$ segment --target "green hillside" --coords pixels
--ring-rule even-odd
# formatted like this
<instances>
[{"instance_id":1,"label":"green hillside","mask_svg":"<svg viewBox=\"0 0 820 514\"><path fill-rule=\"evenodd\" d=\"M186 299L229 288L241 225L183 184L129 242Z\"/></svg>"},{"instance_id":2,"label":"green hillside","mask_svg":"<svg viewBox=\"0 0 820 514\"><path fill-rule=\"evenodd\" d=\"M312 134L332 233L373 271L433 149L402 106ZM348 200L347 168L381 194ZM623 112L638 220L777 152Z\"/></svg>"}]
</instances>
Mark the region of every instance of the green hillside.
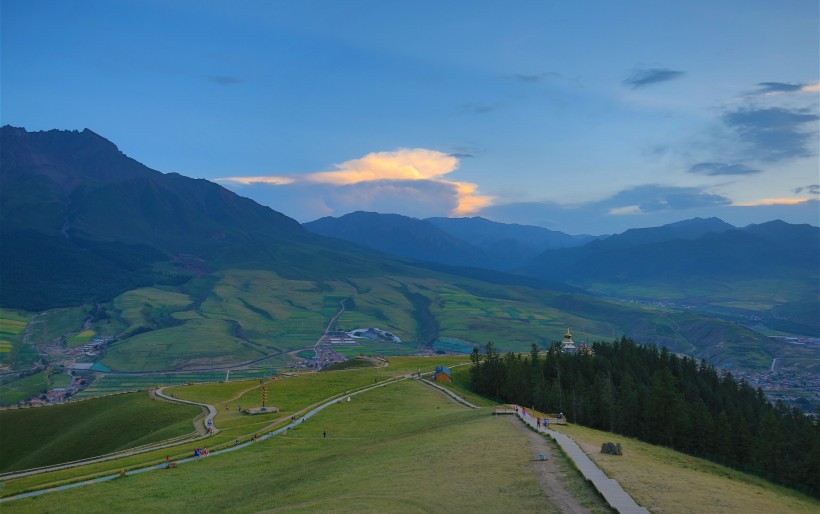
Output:
<instances>
[{"instance_id":1,"label":"green hillside","mask_svg":"<svg viewBox=\"0 0 820 514\"><path fill-rule=\"evenodd\" d=\"M144 512L158 509L177 512L219 511L224 512L311 512L332 510L336 512L553 512L561 509L554 499L566 494L590 512L607 512L608 508L552 444L550 462L556 466L553 488L546 494L538 478L540 464L532 461L535 453L521 424L510 416L492 416L490 408L467 409L426 385L408 379L355 395L352 401L333 404L294 430L233 451L179 464L175 469L150 471L115 480L3 503L3 512L59 511L64 512ZM610 476L616 477L625 490L651 511L675 513L693 512L816 512L818 501L755 477L676 452L612 434L570 425L560 429L571 435ZM421 367L426 370L439 363L455 364L454 358L395 358L388 367L301 375L267 382L269 393L285 410L277 416L282 420L322 399ZM221 408L258 399L258 383L234 383L175 387L177 396L215 404L218 411L216 425L230 433L209 439L208 448L233 447L233 439L270 429L277 415L262 420ZM161 462L167 452L175 459L190 456L189 444L180 448L8 482L1 495L52 486L61 481L85 481L93 474L115 474L123 467L138 467ZM600 443L613 440L624 443L624 456L615 457L599 455ZM465 368L455 368L458 389Z\"/></svg>"},{"instance_id":2,"label":"green hillside","mask_svg":"<svg viewBox=\"0 0 820 514\"><path fill-rule=\"evenodd\" d=\"M426 348L436 339L464 341L464 353L491 340L502 350L525 351L534 343L544 348L559 338L568 325L579 340L610 339L628 332L640 340L738 366L767 367L772 360L762 345L763 337L734 325L690 313L677 313L633 305L620 305L585 296L510 286L490 286L475 280L437 275L422 278L404 275L358 276L343 280L316 281L287 279L267 270L224 270L175 290L145 288L121 294L106 308L109 315L128 325L119 340L100 361L109 368L122 371L152 371L219 366L248 362L282 352L289 352L313 345L344 301L344 310L331 328L345 330L374 326L391 332L403 340L400 344L359 339L357 346L340 348L346 355L367 354L401 354ZM723 343L719 349L710 348L714 343Z\"/></svg>"},{"instance_id":3,"label":"green hillside","mask_svg":"<svg viewBox=\"0 0 820 514\"><path fill-rule=\"evenodd\" d=\"M0 411L0 472L38 467L101 455L193 432L192 419L200 413L200 408L151 400L146 393L132 393L42 408L7 410Z\"/></svg>"}]
</instances>

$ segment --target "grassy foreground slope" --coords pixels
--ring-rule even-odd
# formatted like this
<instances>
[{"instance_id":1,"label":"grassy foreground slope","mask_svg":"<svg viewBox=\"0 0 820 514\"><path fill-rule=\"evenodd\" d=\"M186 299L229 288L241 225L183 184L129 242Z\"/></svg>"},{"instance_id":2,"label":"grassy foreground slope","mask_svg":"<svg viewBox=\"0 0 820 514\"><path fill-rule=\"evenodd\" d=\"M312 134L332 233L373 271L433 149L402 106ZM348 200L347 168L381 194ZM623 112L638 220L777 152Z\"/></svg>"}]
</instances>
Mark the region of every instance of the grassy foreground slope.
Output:
<instances>
[{"instance_id":1,"label":"grassy foreground slope","mask_svg":"<svg viewBox=\"0 0 820 514\"><path fill-rule=\"evenodd\" d=\"M758 512L792 514L801 513L811 514L820 511L820 501L790 489L775 485L759 477L745 473L702 459L686 455L664 447L652 445L633 439L576 425L558 426L557 430L570 436L610 478L617 480L625 490L629 492L638 503L653 512L676 513L699 513ZM605 442L621 442L624 454L620 456L612 456L600 453L601 445Z\"/></svg>"},{"instance_id":2,"label":"grassy foreground slope","mask_svg":"<svg viewBox=\"0 0 820 514\"><path fill-rule=\"evenodd\" d=\"M167 403L151 400L146 393L133 393L43 408L8 410L0 411L0 472L25 469L49 465L96 456L162 440L192 432L192 419L200 413L199 407Z\"/></svg>"},{"instance_id":3,"label":"grassy foreground slope","mask_svg":"<svg viewBox=\"0 0 820 514\"><path fill-rule=\"evenodd\" d=\"M279 512L311 512L332 510L336 512L486 512L519 511L542 512L553 509L530 468L532 455L519 429L483 410L471 410L459 406L435 390L414 381L406 381L357 396L353 402L334 405L289 434L256 443L249 448L180 465L177 469L156 471L70 491L51 493L33 500L25 499L4 504L4 512L48 511L58 506L61 512L143 512L152 511L193 512L257 512L269 509ZM328 438L321 437L326 429Z\"/></svg>"},{"instance_id":4,"label":"grassy foreground slope","mask_svg":"<svg viewBox=\"0 0 820 514\"><path fill-rule=\"evenodd\" d=\"M558 510L540 488L532 467L532 451L520 429L506 419L489 415L489 409L468 410L426 385L408 380L355 395L351 402L332 405L295 430L239 450L180 464L175 470L159 470L66 491L4 503L2 512L144 512L154 510L177 512L314 512L318 511L353 512L553 512ZM668 450L577 426L562 427L614 479L652 512L816 512L820 503L757 478ZM246 416L236 413L236 404L253 405L259 400L259 381L198 385L173 388L177 396L209 402L218 406L217 425L225 431L206 442L209 449L219 448L219 439L231 445L235 436L243 438L318 401L380 379L459 360L452 357L416 358L392 358L389 367L299 375L266 382L271 403L284 408L278 415ZM61 480L76 481L95 473L112 474L121 469L160 463L168 452L174 459L190 455L193 442L179 448L17 480L6 484L3 495L48 487ZM597 512L597 497L582 480L567 475L568 488L582 497L582 503ZM602 442L613 440L624 442L625 456L610 457L597 454ZM460 393L466 367L456 367L454 389Z\"/></svg>"}]
</instances>

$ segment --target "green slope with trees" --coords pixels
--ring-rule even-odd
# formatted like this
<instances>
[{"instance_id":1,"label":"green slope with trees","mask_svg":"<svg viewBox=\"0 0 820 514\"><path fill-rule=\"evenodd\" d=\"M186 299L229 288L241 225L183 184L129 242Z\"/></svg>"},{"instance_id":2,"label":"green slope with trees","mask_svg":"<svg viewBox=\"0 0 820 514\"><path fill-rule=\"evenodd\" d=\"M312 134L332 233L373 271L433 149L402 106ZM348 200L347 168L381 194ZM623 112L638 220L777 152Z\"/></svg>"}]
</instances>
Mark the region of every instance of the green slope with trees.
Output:
<instances>
[{"instance_id":1,"label":"green slope with trees","mask_svg":"<svg viewBox=\"0 0 820 514\"><path fill-rule=\"evenodd\" d=\"M472 355L471 384L476 391L498 400L534 407L541 412L563 412L571 422L622 434L712 460L745 471L756 473L772 481L820 497L820 421L797 408L791 409L779 402L773 405L767 401L762 391L734 378L731 373L719 373L713 365L686 357L680 358L663 347L638 345L625 337L611 344L593 343L594 355L586 352L561 353L556 345L543 357L534 346L528 357L513 353L499 354L490 342L482 355L477 348Z\"/></svg>"}]
</instances>

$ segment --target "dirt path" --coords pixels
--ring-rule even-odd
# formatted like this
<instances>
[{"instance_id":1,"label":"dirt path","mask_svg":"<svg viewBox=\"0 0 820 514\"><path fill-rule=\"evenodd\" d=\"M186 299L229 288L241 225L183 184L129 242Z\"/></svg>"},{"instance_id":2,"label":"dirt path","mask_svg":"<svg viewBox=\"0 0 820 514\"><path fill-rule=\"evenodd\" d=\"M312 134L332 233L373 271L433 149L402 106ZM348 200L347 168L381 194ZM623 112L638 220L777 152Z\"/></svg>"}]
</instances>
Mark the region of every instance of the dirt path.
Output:
<instances>
[{"instance_id":1,"label":"dirt path","mask_svg":"<svg viewBox=\"0 0 820 514\"><path fill-rule=\"evenodd\" d=\"M588 513L592 512L583 506L573 494L565 487L564 483L567 473L566 466L560 466L559 461L563 456L555 458L553 448L545 438L526 427L514 416L503 416L526 435L533 453L532 469L537 476L543 490L552 503L563 513ZM537 460L539 454L544 454L545 460Z\"/></svg>"}]
</instances>

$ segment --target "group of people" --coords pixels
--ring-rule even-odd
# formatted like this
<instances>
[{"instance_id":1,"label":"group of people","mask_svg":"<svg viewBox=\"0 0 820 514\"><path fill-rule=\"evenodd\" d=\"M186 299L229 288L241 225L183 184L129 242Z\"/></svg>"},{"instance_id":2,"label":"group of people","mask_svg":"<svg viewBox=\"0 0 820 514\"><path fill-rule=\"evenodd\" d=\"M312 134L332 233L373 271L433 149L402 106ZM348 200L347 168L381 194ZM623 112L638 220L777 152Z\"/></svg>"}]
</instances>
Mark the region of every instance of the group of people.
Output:
<instances>
[{"instance_id":1,"label":"group of people","mask_svg":"<svg viewBox=\"0 0 820 514\"><path fill-rule=\"evenodd\" d=\"M539 431L542 428L548 428L549 420L550 419L546 418L536 417L536 426ZM514 411L516 414L520 414L522 418L527 418L527 410L524 406L519 408L516 404L514 407ZM564 415L559 413L559 419Z\"/></svg>"},{"instance_id":2,"label":"group of people","mask_svg":"<svg viewBox=\"0 0 820 514\"><path fill-rule=\"evenodd\" d=\"M203 457L208 455L208 451L207 447L199 448L198 446L194 451L193 456L196 457Z\"/></svg>"}]
</instances>

